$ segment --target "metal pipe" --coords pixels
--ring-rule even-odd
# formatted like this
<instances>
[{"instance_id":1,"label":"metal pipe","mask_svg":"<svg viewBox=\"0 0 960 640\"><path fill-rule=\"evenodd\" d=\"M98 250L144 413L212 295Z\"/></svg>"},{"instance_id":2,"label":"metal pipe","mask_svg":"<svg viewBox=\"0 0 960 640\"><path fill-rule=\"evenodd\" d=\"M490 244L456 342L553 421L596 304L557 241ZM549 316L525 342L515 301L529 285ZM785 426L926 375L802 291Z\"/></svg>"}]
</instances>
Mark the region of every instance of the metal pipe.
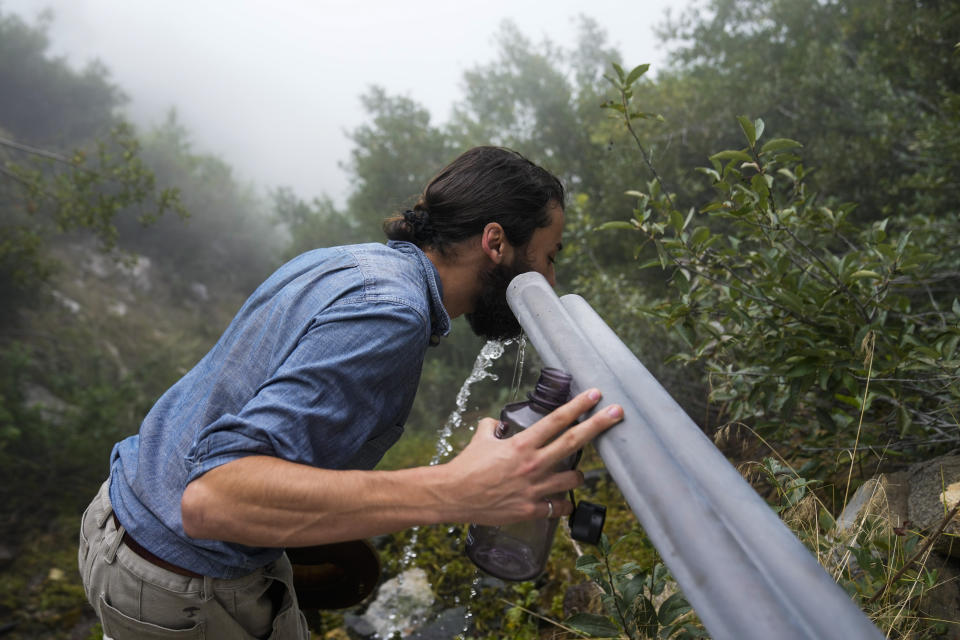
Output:
<instances>
[{"instance_id":1,"label":"metal pipe","mask_svg":"<svg viewBox=\"0 0 960 640\"><path fill-rule=\"evenodd\" d=\"M545 365L563 368L573 376L573 392L596 386L604 392L604 404L619 403L625 408L625 420L595 440L596 447L615 482L708 631L714 638L763 639L883 638L881 634L792 533L581 296L565 296L561 301L540 273L532 272L517 276L508 287L507 300Z\"/></svg>"}]
</instances>

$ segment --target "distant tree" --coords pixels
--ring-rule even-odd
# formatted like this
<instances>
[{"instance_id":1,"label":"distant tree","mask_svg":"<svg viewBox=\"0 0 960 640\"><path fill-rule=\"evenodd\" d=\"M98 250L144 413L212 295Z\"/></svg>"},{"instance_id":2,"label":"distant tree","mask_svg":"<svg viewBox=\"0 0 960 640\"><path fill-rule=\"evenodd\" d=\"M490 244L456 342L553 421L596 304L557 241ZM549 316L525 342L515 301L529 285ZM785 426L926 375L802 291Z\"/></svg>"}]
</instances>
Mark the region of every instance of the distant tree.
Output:
<instances>
[{"instance_id":1,"label":"distant tree","mask_svg":"<svg viewBox=\"0 0 960 640\"><path fill-rule=\"evenodd\" d=\"M148 230L130 220L124 221L121 230L121 241L125 247L151 257L159 265L185 284L194 281L206 284L209 289L249 293L276 264L282 249L282 237L269 214L269 206L252 185L241 183L234 177L232 167L220 158L193 150L189 132L180 124L175 110L171 110L164 121L143 136L143 156L156 173L158 184L178 190L190 216L187 220L160 219Z\"/></svg>"},{"instance_id":2,"label":"distant tree","mask_svg":"<svg viewBox=\"0 0 960 640\"><path fill-rule=\"evenodd\" d=\"M381 223L387 217L414 204L418 195L434 173L457 154L445 132L431 125L429 111L409 98L389 95L380 87L373 87L360 99L370 118L370 123L362 125L348 134L355 146L344 168L350 173L353 190L347 201L346 213L357 226L359 237L370 240L382 240Z\"/></svg>"},{"instance_id":3,"label":"distant tree","mask_svg":"<svg viewBox=\"0 0 960 640\"><path fill-rule=\"evenodd\" d=\"M771 133L805 141L807 161L821 170L811 177L810 188L860 203L854 217L874 220L905 204L913 204L918 212L933 213L929 207L958 200L960 185L955 179L960 163L957 123L960 85L960 57L955 46L960 40L960 13L951 2L864 0L713 0L698 2L691 11L668 23L660 32L671 52L670 72L659 76L656 89L646 104L668 118L674 152L659 163L665 175L676 176L716 149L738 145L735 135L724 125L743 112L763 119Z\"/></svg>"},{"instance_id":4,"label":"distant tree","mask_svg":"<svg viewBox=\"0 0 960 640\"><path fill-rule=\"evenodd\" d=\"M157 189L154 173L143 163L139 155L140 144L129 125L120 121L107 138L65 154L22 144L0 136L0 236L0 291L12 296L15 290L28 291L49 275L55 264L46 251L51 236L80 229L92 233L104 250L114 249L117 242L117 218L122 214L134 215L139 224L151 223L169 209L184 212L176 189Z\"/></svg>"},{"instance_id":5,"label":"distant tree","mask_svg":"<svg viewBox=\"0 0 960 640\"><path fill-rule=\"evenodd\" d=\"M356 221L348 217L344 212L337 209L331 198L326 196L314 199L312 203L305 202L297 197L291 189L282 187L273 191L271 195L274 217L289 236L289 242L283 254L283 258L291 258L304 252L316 248L353 243L369 236L367 230L361 230Z\"/></svg>"},{"instance_id":6,"label":"distant tree","mask_svg":"<svg viewBox=\"0 0 960 640\"><path fill-rule=\"evenodd\" d=\"M78 73L63 58L53 58L48 54L49 42L47 30L53 15L47 12L32 26L14 14L4 14L0 6L0 88L0 125L9 135L24 143L39 147L69 148L107 134L114 125L115 109L125 103L126 98L122 91L110 81L106 67L95 61Z\"/></svg>"},{"instance_id":7,"label":"distant tree","mask_svg":"<svg viewBox=\"0 0 960 640\"><path fill-rule=\"evenodd\" d=\"M55 264L48 251L51 240L62 233L82 230L93 234L104 251L116 247L118 220L129 215L139 224L153 222L167 210L183 211L176 188L158 189L155 176L140 157L140 143L133 128L112 110L122 102L122 94L109 82L105 69L96 65L79 74L61 60L48 57L45 21L31 27L15 16L0 15L0 113L0 294L6 302L3 312L10 315L19 302L37 292L37 284L49 276Z\"/></svg>"}]
</instances>

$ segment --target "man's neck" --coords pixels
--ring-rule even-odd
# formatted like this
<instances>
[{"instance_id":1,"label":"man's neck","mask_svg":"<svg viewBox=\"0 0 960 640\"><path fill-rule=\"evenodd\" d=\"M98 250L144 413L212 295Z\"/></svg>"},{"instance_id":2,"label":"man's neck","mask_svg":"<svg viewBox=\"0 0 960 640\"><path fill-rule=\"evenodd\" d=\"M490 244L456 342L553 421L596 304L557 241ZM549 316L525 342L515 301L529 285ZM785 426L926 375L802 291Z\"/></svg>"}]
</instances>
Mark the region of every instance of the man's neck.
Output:
<instances>
[{"instance_id":1,"label":"man's neck","mask_svg":"<svg viewBox=\"0 0 960 640\"><path fill-rule=\"evenodd\" d=\"M479 247L471 247L469 239L444 256L429 248L424 251L438 271L442 285L444 307L451 319L472 311L480 286L478 274L489 267L489 261Z\"/></svg>"}]
</instances>

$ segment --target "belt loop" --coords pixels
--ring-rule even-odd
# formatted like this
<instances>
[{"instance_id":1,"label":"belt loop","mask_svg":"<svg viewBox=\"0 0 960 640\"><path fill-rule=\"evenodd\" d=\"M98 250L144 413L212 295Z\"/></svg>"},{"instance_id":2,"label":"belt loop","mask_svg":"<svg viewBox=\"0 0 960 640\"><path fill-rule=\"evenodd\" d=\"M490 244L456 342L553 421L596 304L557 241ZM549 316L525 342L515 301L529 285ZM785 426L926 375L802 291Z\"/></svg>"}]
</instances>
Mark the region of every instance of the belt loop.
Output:
<instances>
[{"instance_id":1,"label":"belt loop","mask_svg":"<svg viewBox=\"0 0 960 640\"><path fill-rule=\"evenodd\" d=\"M98 492L96 499L100 507L99 511L95 512L97 528L101 530L113 512L109 497L109 485L110 481L109 477L101 486Z\"/></svg>"},{"instance_id":2,"label":"belt loop","mask_svg":"<svg viewBox=\"0 0 960 640\"><path fill-rule=\"evenodd\" d=\"M214 591L213 578L207 575L203 575L203 584L201 596L201 601L206 602L214 598Z\"/></svg>"},{"instance_id":3,"label":"belt loop","mask_svg":"<svg viewBox=\"0 0 960 640\"><path fill-rule=\"evenodd\" d=\"M119 547L123 540L125 529L122 524L115 528L114 536L110 541L104 553L104 559L108 564L112 564L116 556Z\"/></svg>"}]
</instances>

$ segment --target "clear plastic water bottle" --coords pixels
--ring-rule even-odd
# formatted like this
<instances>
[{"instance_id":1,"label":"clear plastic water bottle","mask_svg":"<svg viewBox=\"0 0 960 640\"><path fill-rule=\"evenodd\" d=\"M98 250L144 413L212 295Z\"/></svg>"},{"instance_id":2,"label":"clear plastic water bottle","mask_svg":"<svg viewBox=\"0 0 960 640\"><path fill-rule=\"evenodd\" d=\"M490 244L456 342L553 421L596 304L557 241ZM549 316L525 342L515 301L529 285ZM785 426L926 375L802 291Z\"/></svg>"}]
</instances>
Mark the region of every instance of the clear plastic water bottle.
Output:
<instances>
[{"instance_id":1,"label":"clear plastic water bottle","mask_svg":"<svg viewBox=\"0 0 960 640\"><path fill-rule=\"evenodd\" d=\"M467 537L466 554L479 567L492 575L502 579L519 581L532 579L541 574L546 566L558 522L558 518L543 518L498 526L470 525ZM541 372L536 388L528 394L528 400L509 404L502 410L496 434L498 438L510 437L530 426L567 401L570 391L571 376L565 372L555 368L544 368ZM558 463L556 471L564 471L574 468L579 458L579 451ZM563 501L564 494L557 494L547 497L555 501Z\"/></svg>"}]
</instances>

